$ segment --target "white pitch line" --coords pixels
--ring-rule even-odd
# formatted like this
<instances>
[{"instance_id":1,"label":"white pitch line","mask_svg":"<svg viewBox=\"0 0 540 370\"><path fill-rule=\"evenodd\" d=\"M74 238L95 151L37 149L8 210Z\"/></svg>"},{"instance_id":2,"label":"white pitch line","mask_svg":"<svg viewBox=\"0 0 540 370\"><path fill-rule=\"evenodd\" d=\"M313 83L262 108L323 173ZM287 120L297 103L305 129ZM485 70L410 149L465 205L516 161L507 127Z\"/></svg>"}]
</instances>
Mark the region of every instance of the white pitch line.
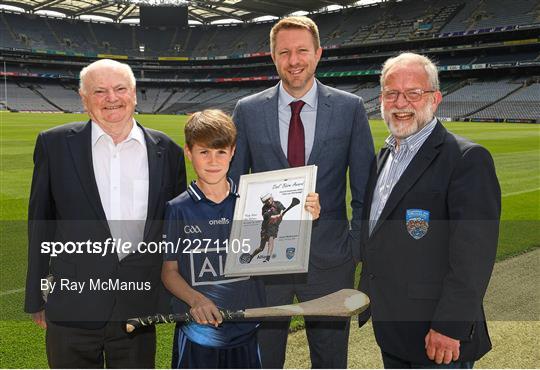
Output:
<instances>
[{"instance_id":1,"label":"white pitch line","mask_svg":"<svg viewBox=\"0 0 540 370\"><path fill-rule=\"evenodd\" d=\"M8 295L17 293L22 292L24 292L25 289L23 288L20 288L16 289L0 292L0 296Z\"/></svg>"},{"instance_id":2,"label":"white pitch line","mask_svg":"<svg viewBox=\"0 0 540 370\"><path fill-rule=\"evenodd\" d=\"M512 196L521 194L528 193L540 190L540 187L535 188L521 191L520 191L503 194L502 197Z\"/></svg>"}]
</instances>

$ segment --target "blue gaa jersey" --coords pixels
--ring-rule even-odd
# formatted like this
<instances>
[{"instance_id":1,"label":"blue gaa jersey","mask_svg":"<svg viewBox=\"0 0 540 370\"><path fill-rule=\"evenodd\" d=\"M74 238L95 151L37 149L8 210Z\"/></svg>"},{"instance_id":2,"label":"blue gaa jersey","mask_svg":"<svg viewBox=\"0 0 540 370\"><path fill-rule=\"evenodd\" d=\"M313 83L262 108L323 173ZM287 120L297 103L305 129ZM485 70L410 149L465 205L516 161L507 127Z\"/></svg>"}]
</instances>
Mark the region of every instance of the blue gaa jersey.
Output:
<instances>
[{"instance_id":1,"label":"blue gaa jersey","mask_svg":"<svg viewBox=\"0 0 540 370\"><path fill-rule=\"evenodd\" d=\"M165 255L166 261L177 261L180 274L192 288L200 292L214 302L218 308L236 310L264 306L264 289L261 282L247 277L228 278L224 276L224 269L227 252L232 246L228 245L237 193L236 186L229 178L230 192L227 198L218 204L208 199L193 181L185 192L168 202L165 217L165 241L169 242ZM238 322L224 322L217 329L213 326L191 323L179 326L183 333L192 341L201 345L218 348L224 348L241 344L251 336L258 326L258 322L240 321ZM174 312L189 312L190 307L178 298L174 298L172 303Z\"/></svg>"}]
</instances>

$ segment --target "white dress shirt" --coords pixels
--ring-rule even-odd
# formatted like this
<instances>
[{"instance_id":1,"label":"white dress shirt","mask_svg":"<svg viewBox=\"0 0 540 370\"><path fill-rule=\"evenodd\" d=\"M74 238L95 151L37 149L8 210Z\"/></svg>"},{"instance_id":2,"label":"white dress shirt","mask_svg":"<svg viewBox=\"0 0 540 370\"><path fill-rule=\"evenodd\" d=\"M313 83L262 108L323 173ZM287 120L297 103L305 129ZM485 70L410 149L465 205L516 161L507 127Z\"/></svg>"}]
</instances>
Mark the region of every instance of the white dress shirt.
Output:
<instances>
[{"instance_id":1,"label":"white dress shirt","mask_svg":"<svg viewBox=\"0 0 540 370\"><path fill-rule=\"evenodd\" d=\"M306 103L301 110L300 115L304 127L305 145L305 162L307 163L314 144L316 121L318 98L317 83L315 80L312 87L303 97L297 99L291 96L284 88L281 82L279 84L278 107L279 130L281 147L286 157L287 157L288 147L288 136L290 121L292 115L290 103L294 101L301 100Z\"/></svg>"},{"instance_id":2,"label":"white dress shirt","mask_svg":"<svg viewBox=\"0 0 540 370\"><path fill-rule=\"evenodd\" d=\"M143 240L144 227L147 216L149 185L148 161L146 143L142 129L134 121L133 126L127 138L118 144L114 144L113 139L107 134L102 129L97 123L92 122L92 160L94 172L102 206L106 216L113 237L118 242L120 238L122 243L130 241L133 247ZM119 253L119 258L121 259L126 256Z\"/></svg>"}]
</instances>

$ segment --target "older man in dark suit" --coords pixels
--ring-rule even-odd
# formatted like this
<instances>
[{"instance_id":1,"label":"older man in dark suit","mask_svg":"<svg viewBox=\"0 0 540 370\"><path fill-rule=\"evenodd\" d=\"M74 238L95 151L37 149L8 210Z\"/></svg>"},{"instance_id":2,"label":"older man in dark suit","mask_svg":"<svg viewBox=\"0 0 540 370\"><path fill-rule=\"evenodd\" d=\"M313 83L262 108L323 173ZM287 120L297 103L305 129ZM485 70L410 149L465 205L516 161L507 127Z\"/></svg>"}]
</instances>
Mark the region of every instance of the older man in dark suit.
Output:
<instances>
[{"instance_id":1,"label":"older man in dark suit","mask_svg":"<svg viewBox=\"0 0 540 370\"><path fill-rule=\"evenodd\" d=\"M359 288L371 298L371 313L375 335L382 352L383 363L386 368L469 368L491 348L482 303L495 261L501 205L501 195L493 161L488 151L481 146L447 131L433 115L442 99L436 67L427 57L411 53L404 53L385 62L381 75L381 112L391 134L373 166L366 192L362 241L362 274ZM359 317L363 324L369 316L368 311Z\"/></svg>"},{"instance_id":2,"label":"older man in dark suit","mask_svg":"<svg viewBox=\"0 0 540 370\"><path fill-rule=\"evenodd\" d=\"M351 288L354 283L354 273L359 253L359 221L361 216L363 193L374 152L372 139L365 110L361 98L349 93L325 86L313 77L322 52L317 26L307 17L291 17L283 19L273 27L270 36L271 54L281 80L278 85L239 101L232 116L238 129L236 153L231 166L231 174L236 181L241 174L308 165L318 165L316 192L320 194L321 214L313 226L308 274L283 275L265 279L268 305L290 304L295 296L301 301L317 298L343 288ZM306 319L306 328L313 368L346 368L349 327L349 320L337 319L327 321ZM259 332L263 368L282 368L284 363L289 321L263 323ZM351 229L348 221L346 204L347 172L350 180L352 216Z\"/></svg>"},{"instance_id":3,"label":"older man in dark suit","mask_svg":"<svg viewBox=\"0 0 540 370\"><path fill-rule=\"evenodd\" d=\"M162 219L166 202L186 189L185 168L182 149L163 133L143 127L133 119L136 100L135 79L129 65L106 59L92 63L81 71L80 94L90 118L88 122L71 123L40 133L37 140L34 155L35 164L29 204L29 241L25 309L37 324L47 329L46 342L49 365L55 368L88 368L92 367L151 368L155 363L155 329L145 329L133 335L125 334L120 322L135 315L156 313L160 299L160 271L162 259L155 249L147 248L148 243L161 241ZM47 302L41 297L44 285L50 287ZM50 273L53 278L45 280Z\"/></svg>"}]
</instances>

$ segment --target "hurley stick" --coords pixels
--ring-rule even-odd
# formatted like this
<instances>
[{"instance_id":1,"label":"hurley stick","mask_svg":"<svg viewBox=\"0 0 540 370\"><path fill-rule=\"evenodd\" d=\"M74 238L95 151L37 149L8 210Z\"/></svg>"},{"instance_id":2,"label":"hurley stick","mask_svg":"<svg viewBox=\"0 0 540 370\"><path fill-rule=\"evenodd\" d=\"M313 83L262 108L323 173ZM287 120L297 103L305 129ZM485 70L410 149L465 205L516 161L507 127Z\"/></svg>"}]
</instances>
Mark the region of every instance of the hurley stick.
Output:
<instances>
[{"instance_id":1,"label":"hurley stick","mask_svg":"<svg viewBox=\"0 0 540 370\"><path fill-rule=\"evenodd\" d=\"M286 213L292 208L299 204L300 202L299 198L293 197L291 201L291 204L281 213L281 217L282 216Z\"/></svg>"},{"instance_id":2,"label":"hurley stick","mask_svg":"<svg viewBox=\"0 0 540 370\"><path fill-rule=\"evenodd\" d=\"M287 317L296 315L311 316L333 316L348 317L359 313L366 309L369 304L369 298L363 293L354 289L343 289L320 298L295 304L279 306L256 308L236 311L220 310L224 320L231 321L237 320L276 317ZM164 315L160 314L129 319L126 324L126 331L129 333L139 327L157 324L165 323L186 322L195 321L189 313L184 313L180 314L172 314Z\"/></svg>"}]
</instances>

